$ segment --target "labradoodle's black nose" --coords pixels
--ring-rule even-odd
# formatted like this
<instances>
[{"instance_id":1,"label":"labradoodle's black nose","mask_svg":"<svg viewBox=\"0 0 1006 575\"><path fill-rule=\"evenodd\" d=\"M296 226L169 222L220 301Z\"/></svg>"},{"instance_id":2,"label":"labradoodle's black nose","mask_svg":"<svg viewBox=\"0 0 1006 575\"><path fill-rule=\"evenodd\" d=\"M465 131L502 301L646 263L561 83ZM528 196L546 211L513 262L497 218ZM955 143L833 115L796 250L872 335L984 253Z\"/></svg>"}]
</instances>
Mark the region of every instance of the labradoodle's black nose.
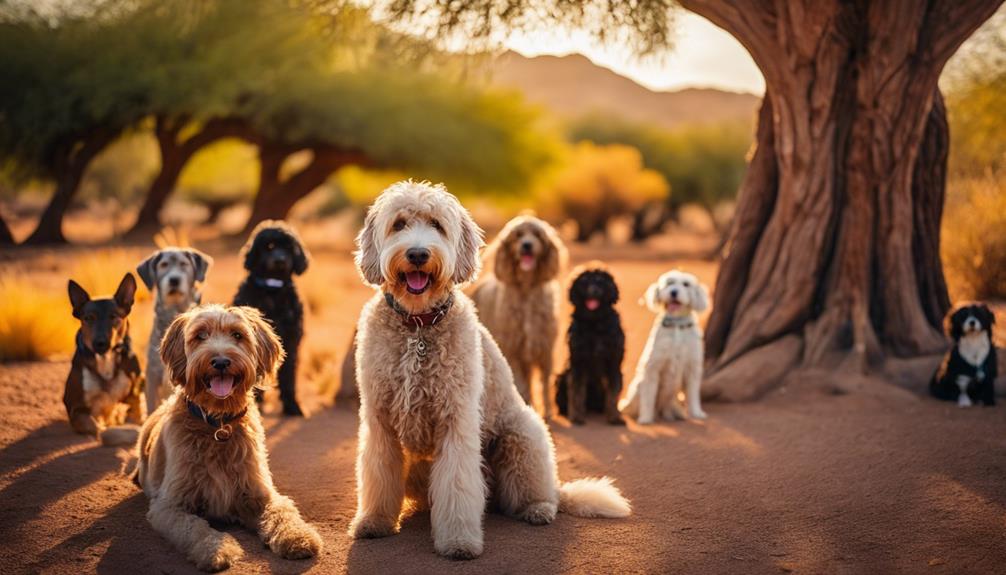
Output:
<instances>
[{"instance_id":1,"label":"labradoodle's black nose","mask_svg":"<svg viewBox=\"0 0 1006 575\"><path fill-rule=\"evenodd\" d=\"M524 241L521 245L521 250L526 253L531 252L533 247L532 243L529 241Z\"/></svg>"},{"instance_id":2,"label":"labradoodle's black nose","mask_svg":"<svg viewBox=\"0 0 1006 575\"><path fill-rule=\"evenodd\" d=\"M212 359L210 363L213 368L221 371L226 370L230 366L231 362L230 358L222 357L217 357Z\"/></svg>"},{"instance_id":3,"label":"labradoodle's black nose","mask_svg":"<svg viewBox=\"0 0 1006 575\"><path fill-rule=\"evenodd\" d=\"M676 289L672 289L670 292L671 297L673 298L677 298L678 296L678 290Z\"/></svg>"},{"instance_id":4,"label":"labradoodle's black nose","mask_svg":"<svg viewBox=\"0 0 1006 575\"><path fill-rule=\"evenodd\" d=\"M412 264L416 266L421 266L428 262L430 258L430 251L425 248L409 248L406 252L406 259Z\"/></svg>"},{"instance_id":5,"label":"labradoodle's black nose","mask_svg":"<svg viewBox=\"0 0 1006 575\"><path fill-rule=\"evenodd\" d=\"M180 278L176 277L170 277L168 281L170 287L178 287L180 284Z\"/></svg>"}]
</instances>

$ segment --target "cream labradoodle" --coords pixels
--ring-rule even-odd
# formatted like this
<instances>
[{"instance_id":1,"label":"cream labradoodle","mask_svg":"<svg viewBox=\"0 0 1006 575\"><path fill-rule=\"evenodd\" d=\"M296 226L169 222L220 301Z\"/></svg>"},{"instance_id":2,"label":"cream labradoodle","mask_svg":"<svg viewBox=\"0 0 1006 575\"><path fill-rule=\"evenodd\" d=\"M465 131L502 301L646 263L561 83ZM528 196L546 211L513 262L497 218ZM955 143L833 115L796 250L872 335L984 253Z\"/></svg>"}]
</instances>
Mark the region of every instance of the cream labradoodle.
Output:
<instances>
[{"instance_id":1,"label":"cream labradoodle","mask_svg":"<svg viewBox=\"0 0 1006 575\"><path fill-rule=\"evenodd\" d=\"M234 536L213 529L205 518L237 522L257 532L264 543L274 552L289 560L317 556L323 544L317 530L302 519L293 501L275 490L269 469L263 427L252 392L254 387L273 383L283 354L278 337L255 308L210 305L196 308L177 317L169 327L160 348L161 357L176 391L145 421L138 444L139 458L136 480L151 501L147 517L152 526L201 569L213 572L230 567L243 553Z\"/></svg>"},{"instance_id":2,"label":"cream labradoodle","mask_svg":"<svg viewBox=\"0 0 1006 575\"><path fill-rule=\"evenodd\" d=\"M381 289L364 307L358 326L357 371L361 399L357 470L358 507L349 532L355 538L388 536L396 533L407 497L409 509L430 507L435 551L450 558L474 558L483 552L482 518L488 500L504 513L534 524L550 524L559 509L578 516L627 517L629 504L607 478L559 483L551 437L541 417L525 404L515 388L507 362L487 330L479 323L472 302L458 289L477 276L482 233L459 201L442 187L408 181L392 185L373 203L357 241L356 261L364 281Z\"/></svg>"},{"instance_id":3,"label":"cream labradoodle","mask_svg":"<svg viewBox=\"0 0 1006 575\"><path fill-rule=\"evenodd\" d=\"M657 315L644 350L638 362L636 374L618 408L624 415L634 418L641 424L653 423L657 415L667 420L687 418L678 393L683 390L689 416L695 419L706 419L700 403L700 389L703 373L703 334L698 322L697 312L704 311L708 306L708 291L694 275L676 269L664 274L646 290L645 303Z\"/></svg>"},{"instance_id":4,"label":"cream labradoodle","mask_svg":"<svg viewBox=\"0 0 1006 575\"><path fill-rule=\"evenodd\" d=\"M543 414L547 421L552 415L552 391L553 351L558 332L558 309L563 296L557 276L565 265L567 249L553 227L534 216L522 215L509 221L489 247L485 259L492 267L492 272L480 279L471 294L481 321L491 333L509 363L517 390L528 404L532 404L531 379L533 370L537 369L541 378L543 395Z\"/></svg>"}]
</instances>

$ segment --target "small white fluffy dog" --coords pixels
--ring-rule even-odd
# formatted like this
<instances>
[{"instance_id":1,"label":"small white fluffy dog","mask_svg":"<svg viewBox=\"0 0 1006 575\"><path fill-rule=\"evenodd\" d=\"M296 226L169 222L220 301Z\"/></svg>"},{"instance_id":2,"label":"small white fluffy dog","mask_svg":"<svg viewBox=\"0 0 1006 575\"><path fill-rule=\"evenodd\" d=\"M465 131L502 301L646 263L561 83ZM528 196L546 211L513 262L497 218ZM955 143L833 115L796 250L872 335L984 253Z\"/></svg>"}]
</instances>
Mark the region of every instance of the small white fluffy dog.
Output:
<instances>
[{"instance_id":1,"label":"small white fluffy dog","mask_svg":"<svg viewBox=\"0 0 1006 575\"><path fill-rule=\"evenodd\" d=\"M697 312L701 312L708 308L708 291L694 275L677 270L665 273L646 290L645 303L657 316L638 364L636 374L625 397L619 402L619 409L624 415L634 418L641 424L652 424L658 414L667 420L687 418L679 397L679 392L684 389L689 417L705 420L706 416L700 405L700 388L703 372L703 334L698 324Z\"/></svg>"},{"instance_id":2,"label":"small white fluffy dog","mask_svg":"<svg viewBox=\"0 0 1006 575\"><path fill-rule=\"evenodd\" d=\"M534 524L550 524L559 509L578 516L625 517L631 511L628 503L606 477L559 484L552 440L543 420L519 397L508 364L488 331L478 321L473 304L459 289L478 275L482 232L458 200L441 186L406 181L392 185L372 204L357 240L356 263L365 282L381 289L364 307L358 326L356 365L361 399L357 471L358 508L349 530L354 538L383 537L397 533L403 510L430 508L435 551L446 557L468 560L483 552L482 518L489 499L504 513Z\"/></svg>"}]
</instances>

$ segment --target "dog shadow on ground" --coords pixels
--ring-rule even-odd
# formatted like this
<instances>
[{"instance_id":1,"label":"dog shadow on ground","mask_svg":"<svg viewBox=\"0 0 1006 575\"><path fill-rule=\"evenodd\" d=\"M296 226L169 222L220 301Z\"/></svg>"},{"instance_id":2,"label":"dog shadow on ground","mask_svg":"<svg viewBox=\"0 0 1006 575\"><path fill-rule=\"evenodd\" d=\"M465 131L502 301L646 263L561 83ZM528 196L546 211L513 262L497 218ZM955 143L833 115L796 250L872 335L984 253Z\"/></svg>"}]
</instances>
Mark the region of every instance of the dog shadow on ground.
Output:
<instances>
[{"instance_id":1,"label":"dog shadow on ground","mask_svg":"<svg viewBox=\"0 0 1006 575\"><path fill-rule=\"evenodd\" d=\"M122 467L116 449L104 448L93 438L73 433L65 422L56 421L34 431L0 451L0 475L4 484L0 492L0 500L5 510L5 517L0 532L2 539L17 535L26 524L38 517L45 508L73 492L85 487ZM15 458L14 453L28 454Z\"/></svg>"}]
</instances>

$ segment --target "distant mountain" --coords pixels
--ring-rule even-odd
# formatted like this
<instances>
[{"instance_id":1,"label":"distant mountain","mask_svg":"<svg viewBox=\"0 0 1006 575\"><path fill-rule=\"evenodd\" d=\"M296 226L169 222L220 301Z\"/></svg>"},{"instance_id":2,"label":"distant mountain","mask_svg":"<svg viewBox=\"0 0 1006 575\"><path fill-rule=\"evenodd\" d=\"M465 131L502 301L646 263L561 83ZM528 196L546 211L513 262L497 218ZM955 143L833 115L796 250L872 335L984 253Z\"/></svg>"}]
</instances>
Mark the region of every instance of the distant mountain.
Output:
<instances>
[{"instance_id":1,"label":"distant mountain","mask_svg":"<svg viewBox=\"0 0 1006 575\"><path fill-rule=\"evenodd\" d=\"M616 114L629 120L672 128L685 124L710 123L728 120L754 121L760 98L751 94L737 93L714 89L696 88L677 91L653 91L609 69L596 65L583 55L526 57L511 51L502 55L493 62L489 75L492 84L522 92L529 101L540 104L564 118L574 118L593 112Z\"/></svg>"}]
</instances>

